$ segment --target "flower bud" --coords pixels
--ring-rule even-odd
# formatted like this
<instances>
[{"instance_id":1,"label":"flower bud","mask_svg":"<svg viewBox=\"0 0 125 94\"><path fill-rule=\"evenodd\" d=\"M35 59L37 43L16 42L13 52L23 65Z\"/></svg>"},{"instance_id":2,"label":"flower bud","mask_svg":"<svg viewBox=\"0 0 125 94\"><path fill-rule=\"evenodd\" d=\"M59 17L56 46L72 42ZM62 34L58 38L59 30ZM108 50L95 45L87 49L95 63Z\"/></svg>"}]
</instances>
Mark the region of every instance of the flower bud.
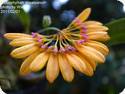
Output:
<instances>
[{"instance_id":1,"label":"flower bud","mask_svg":"<svg viewBox=\"0 0 125 94\"><path fill-rule=\"evenodd\" d=\"M44 16L43 17L43 22L42 23L43 27L47 27L51 25L51 17L47 15L46 15Z\"/></svg>"}]
</instances>

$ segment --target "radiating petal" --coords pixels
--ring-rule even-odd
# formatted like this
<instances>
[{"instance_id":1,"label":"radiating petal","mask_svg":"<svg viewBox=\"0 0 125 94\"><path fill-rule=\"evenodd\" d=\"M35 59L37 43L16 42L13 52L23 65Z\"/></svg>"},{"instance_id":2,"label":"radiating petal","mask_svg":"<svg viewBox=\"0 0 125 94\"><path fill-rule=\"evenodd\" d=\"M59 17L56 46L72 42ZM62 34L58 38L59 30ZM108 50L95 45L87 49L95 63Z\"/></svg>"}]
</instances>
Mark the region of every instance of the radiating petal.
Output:
<instances>
[{"instance_id":1,"label":"radiating petal","mask_svg":"<svg viewBox=\"0 0 125 94\"><path fill-rule=\"evenodd\" d=\"M104 27L98 27L92 28L92 25L90 26L91 28L87 27L86 31L87 30L86 32L87 34L93 32L107 32L108 30L108 28L103 26ZM93 26L94 26L94 25L93 24Z\"/></svg>"},{"instance_id":2,"label":"radiating petal","mask_svg":"<svg viewBox=\"0 0 125 94\"><path fill-rule=\"evenodd\" d=\"M83 62L84 63L85 63L87 68L86 69L86 73L85 74L89 76L93 76L94 72L93 71L94 69L93 68L90 64L85 58L86 57L82 57L84 56L78 53L76 53L77 57L78 55L79 57Z\"/></svg>"},{"instance_id":3,"label":"radiating petal","mask_svg":"<svg viewBox=\"0 0 125 94\"><path fill-rule=\"evenodd\" d=\"M84 60L82 59L79 56L72 53L72 54L66 54L66 57L67 57L68 61L72 65L72 67L78 71L87 75L86 75L91 76L93 75L93 71L89 70L90 69L90 67L88 67L89 64L87 64L87 61ZM92 67L91 68L92 68Z\"/></svg>"},{"instance_id":4,"label":"radiating petal","mask_svg":"<svg viewBox=\"0 0 125 94\"><path fill-rule=\"evenodd\" d=\"M81 57L85 57L84 58L91 66L95 71L97 64L95 60L91 59L91 56L89 55L78 53Z\"/></svg>"},{"instance_id":5,"label":"radiating petal","mask_svg":"<svg viewBox=\"0 0 125 94\"><path fill-rule=\"evenodd\" d=\"M99 42L95 41L89 41L84 44L87 46L92 47L99 51L105 55L107 55L109 52L109 50L107 46Z\"/></svg>"},{"instance_id":6,"label":"radiating petal","mask_svg":"<svg viewBox=\"0 0 125 94\"><path fill-rule=\"evenodd\" d=\"M50 55L48 54L50 53L44 52L43 52L37 56L33 61L30 66L30 69L34 72L41 70L46 64L48 60Z\"/></svg>"},{"instance_id":7,"label":"radiating petal","mask_svg":"<svg viewBox=\"0 0 125 94\"><path fill-rule=\"evenodd\" d=\"M31 71L29 67L32 62L39 53L39 51L38 51L34 53L25 59L22 64L20 70L20 75L26 75L30 73Z\"/></svg>"},{"instance_id":8,"label":"radiating petal","mask_svg":"<svg viewBox=\"0 0 125 94\"><path fill-rule=\"evenodd\" d=\"M91 8L86 8L88 9L83 10L83 12L81 12L81 14L76 17L71 23L69 26L74 25L76 25L76 20L80 20L82 22L86 20L89 16L91 12Z\"/></svg>"},{"instance_id":9,"label":"radiating petal","mask_svg":"<svg viewBox=\"0 0 125 94\"><path fill-rule=\"evenodd\" d=\"M94 25L92 24L97 25L103 25L103 24L97 21L85 21L84 24L87 25Z\"/></svg>"},{"instance_id":10,"label":"radiating petal","mask_svg":"<svg viewBox=\"0 0 125 94\"><path fill-rule=\"evenodd\" d=\"M73 80L74 76L74 71L68 61L64 55L59 54L58 57L60 70L64 79L65 80L69 82L71 82Z\"/></svg>"},{"instance_id":11,"label":"radiating petal","mask_svg":"<svg viewBox=\"0 0 125 94\"><path fill-rule=\"evenodd\" d=\"M107 33L108 32L93 32L86 34L88 35L88 39L93 40L102 41L106 41L110 39L110 38Z\"/></svg>"},{"instance_id":12,"label":"radiating petal","mask_svg":"<svg viewBox=\"0 0 125 94\"><path fill-rule=\"evenodd\" d=\"M83 47L79 46L76 46L79 52L84 55L89 56L91 56L91 60L92 59L99 63L104 63L105 59L104 55L95 49L87 46L81 46Z\"/></svg>"},{"instance_id":13,"label":"radiating petal","mask_svg":"<svg viewBox=\"0 0 125 94\"><path fill-rule=\"evenodd\" d=\"M46 71L46 76L49 82L52 83L53 83L55 79L56 79L59 73L59 68L57 55L51 54L48 61Z\"/></svg>"},{"instance_id":14,"label":"radiating petal","mask_svg":"<svg viewBox=\"0 0 125 94\"><path fill-rule=\"evenodd\" d=\"M86 29L86 34L90 34L94 32L95 33L100 32L104 32L104 33L108 31L108 28L104 26L100 25L97 24L99 23L95 23L95 25L93 21L93 24L90 24L84 25L85 31ZM83 31L82 28L81 30Z\"/></svg>"},{"instance_id":15,"label":"radiating petal","mask_svg":"<svg viewBox=\"0 0 125 94\"><path fill-rule=\"evenodd\" d=\"M32 36L27 34L17 33L8 33L4 34L4 37L10 40L17 39L15 38L20 38L24 37L31 38Z\"/></svg>"},{"instance_id":16,"label":"radiating petal","mask_svg":"<svg viewBox=\"0 0 125 94\"><path fill-rule=\"evenodd\" d=\"M66 54L67 59L71 66L75 69L80 72L85 72L86 68L86 65L83 63L82 63L81 59L76 56L77 55L71 54Z\"/></svg>"},{"instance_id":17,"label":"radiating petal","mask_svg":"<svg viewBox=\"0 0 125 94\"><path fill-rule=\"evenodd\" d=\"M30 55L39 49L36 45L35 47L35 44L31 44L17 48L11 52L11 56L15 58L24 58Z\"/></svg>"},{"instance_id":18,"label":"radiating petal","mask_svg":"<svg viewBox=\"0 0 125 94\"><path fill-rule=\"evenodd\" d=\"M110 30L105 26L102 26L94 24L90 25L86 25L86 26L87 29L91 29L95 30L96 29L97 30L106 31Z\"/></svg>"},{"instance_id":19,"label":"radiating petal","mask_svg":"<svg viewBox=\"0 0 125 94\"><path fill-rule=\"evenodd\" d=\"M33 38L29 38L26 37L22 38L18 38L13 40L9 43L10 45L15 47L22 46L29 44L35 43L34 39Z\"/></svg>"},{"instance_id":20,"label":"radiating petal","mask_svg":"<svg viewBox=\"0 0 125 94\"><path fill-rule=\"evenodd\" d=\"M87 33L98 32L107 32L105 30L101 30L91 29L87 29L86 33L87 31L86 35Z\"/></svg>"}]
</instances>

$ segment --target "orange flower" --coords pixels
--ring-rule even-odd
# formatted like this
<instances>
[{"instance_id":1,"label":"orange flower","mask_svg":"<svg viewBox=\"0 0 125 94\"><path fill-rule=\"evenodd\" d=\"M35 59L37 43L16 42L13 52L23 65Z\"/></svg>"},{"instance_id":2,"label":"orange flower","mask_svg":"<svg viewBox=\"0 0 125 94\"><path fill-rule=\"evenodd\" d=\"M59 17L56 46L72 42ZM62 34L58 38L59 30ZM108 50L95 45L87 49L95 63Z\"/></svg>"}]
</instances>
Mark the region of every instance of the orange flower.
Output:
<instances>
[{"instance_id":1,"label":"orange flower","mask_svg":"<svg viewBox=\"0 0 125 94\"><path fill-rule=\"evenodd\" d=\"M98 62L99 63L104 63L105 61L105 57L108 53L109 52L108 47L101 43L102 42L106 41L110 38L109 37L107 33L108 28L104 26L103 25L102 23L95 21L85 21L88 17L91 11L91 8L87 8L74 20L72 22L68 27L62 30L56 34L50 35L44 35L37 33L32 33L31 35L19 33L8 33L3 36L9 40L13 40L10 42L10 46L19 47L17 48L11 52L11 56L15 58L25 58L24 62L22 64L20 69L20 73L21 75L25 75L31 72L36 72L41 70L42 69L46 66L46 76L47 80L51 83L58 77L60 71L65 81L71 82L73 80L74 76L74 69L88 76L92 76Z\"/></svg>"}]
</instances>

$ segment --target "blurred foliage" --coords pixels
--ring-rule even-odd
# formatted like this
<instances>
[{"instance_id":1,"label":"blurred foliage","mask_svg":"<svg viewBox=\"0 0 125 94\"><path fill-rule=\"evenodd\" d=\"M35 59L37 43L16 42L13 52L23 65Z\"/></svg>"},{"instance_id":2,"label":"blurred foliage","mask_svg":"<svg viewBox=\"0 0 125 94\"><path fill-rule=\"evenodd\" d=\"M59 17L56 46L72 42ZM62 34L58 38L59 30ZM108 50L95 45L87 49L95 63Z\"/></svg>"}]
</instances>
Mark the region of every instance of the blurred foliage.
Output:
<instances>
[{"instance_id":1,"label":"blurred foliage","mask_svg":"<svg viewBox=\"0 0 125 94\"><path fill-rule=\"evenodd\" d=\"M28 13L24 12L23 8L21 11L20 9L20 13L17 13L17 15L22 23L25 29L25 31L23 32L28 33L31 31L29 31L30 25L30 17Z\"/></svg>"},{"instance_id":2,"label":"blurred foliage","mask_svg":"<svg viewBox=\"0 0 125 94\"><path fill-rule=\"evenodd\" d=\"M120 19L116 20L109 22L111 23L106 24L109 28L109 33L111 37L109 44L110 45L117 45L123 43L125 43L125 18Z\"/></svg>"}]
</instances>

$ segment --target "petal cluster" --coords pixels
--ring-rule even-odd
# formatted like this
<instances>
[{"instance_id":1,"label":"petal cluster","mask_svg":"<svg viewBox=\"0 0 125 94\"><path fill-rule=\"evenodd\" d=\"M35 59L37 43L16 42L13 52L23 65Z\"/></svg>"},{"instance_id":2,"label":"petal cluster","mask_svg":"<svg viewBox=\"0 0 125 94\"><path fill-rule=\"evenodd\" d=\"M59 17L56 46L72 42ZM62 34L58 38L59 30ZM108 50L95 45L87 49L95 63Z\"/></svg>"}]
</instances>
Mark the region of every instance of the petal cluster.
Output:
<instances>
[{"instance_id":1,"label":"petal cluster","mask_svg":"<svg viewBox=\"0 0 125 94\"><path fill-rule=\"evenodd\" d=\"M108 28L101 23L96 21L86 21L92 9L88 8L87 8L74 20L71 23L68 27L62 30L56 34L48 35L44 35L37 33L32 33L31 35L27 34L17 33L7 33L3 36L10 40L11 40L10 45L18 48L14 49L11 53L11 56L15 58L24 58L24 60L21 66L20 71L20 75L24 75L28 74L32 72L36 72L42 70L46 65L46 76L47 80L51 83L58 77L59 73L61 73L65 81L71 82L73 80L74 76L74 70L78 71L88 76L92 76L96 67L98 63L103 63L105 62L105 58L109 51L109 50L106 45L101 42L104 42L110 39L107 32Z\"/></svg>"}]
</instances>

